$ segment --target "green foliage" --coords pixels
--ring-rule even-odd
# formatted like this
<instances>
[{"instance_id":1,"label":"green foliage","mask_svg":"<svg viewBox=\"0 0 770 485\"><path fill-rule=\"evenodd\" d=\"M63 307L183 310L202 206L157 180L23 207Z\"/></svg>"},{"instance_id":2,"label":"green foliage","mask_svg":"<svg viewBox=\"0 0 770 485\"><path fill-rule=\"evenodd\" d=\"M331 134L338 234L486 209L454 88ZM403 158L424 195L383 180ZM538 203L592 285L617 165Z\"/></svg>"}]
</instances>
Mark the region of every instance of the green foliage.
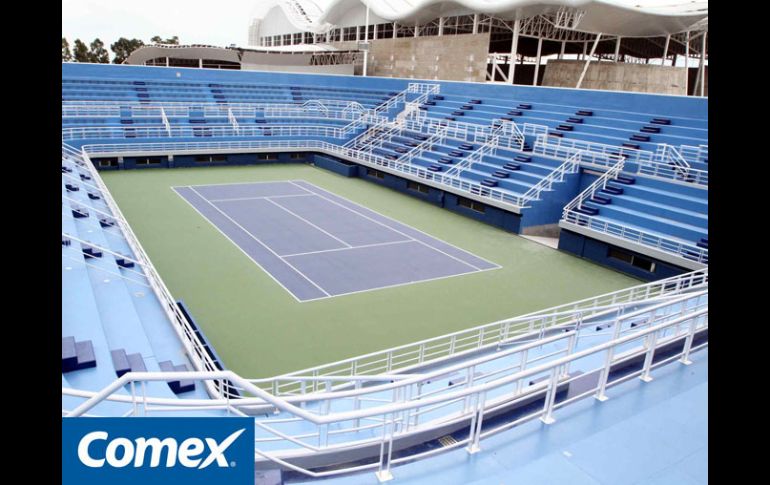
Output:
<instances>
[{"instance_id":1,"label":"green foliage","mask_svg":"<svg viewBox=\"0 0 770 485\"><path fill-rule=\"evenodd\" d=\"M90 54L88 46L79 39L76 39L74 43L74 48L73 55L75 62L90 62Z\"/></svg>"},{"instance_id":2,"label":"green foliage","mask_svg":"<svg viewBox=\"0 0 770 485\"><path fill-rule=\"evenodd\" d=\"M101 40L97 38L90 45L90 62L97 63L109 63L109 55L108 51L104 48L104 44Z\"/></svg>"},{"instance_id":3,"label":"green foliage","mask_svg":"<svg viewBox=\"0 0 770 485\"><path fill-rule=\"evenodd\" d=\"M156 35L157 36L155 36L151 38L151 42L158 44L168 44L179 45L179 40L178 36L174 36L171 38L163 40L161 37Z\"/></svg>"},{"instance_id":4,"label":"green foliage","mask_svg":"<svg viewBox=\"0 0 770 485\"><path fill-rule=\"evenodd\" d=\"M62 61L64 62L68 62L72 60L72 53L71 53L69 44L66 38L62 37Z\"/></svg>"},{"instance_id":5,"label":"green foliage","mask_svg":"<svg viewBox=\"0 0 770 485\"><path fill-rule=\"evenodd\" d=\"M145 45L143 41L139 39L129 39L122 37L112 44L111 44L110 48L115 55L112 63L119 64L122 64L133 51Z\"/></svg>"}]
</instances>

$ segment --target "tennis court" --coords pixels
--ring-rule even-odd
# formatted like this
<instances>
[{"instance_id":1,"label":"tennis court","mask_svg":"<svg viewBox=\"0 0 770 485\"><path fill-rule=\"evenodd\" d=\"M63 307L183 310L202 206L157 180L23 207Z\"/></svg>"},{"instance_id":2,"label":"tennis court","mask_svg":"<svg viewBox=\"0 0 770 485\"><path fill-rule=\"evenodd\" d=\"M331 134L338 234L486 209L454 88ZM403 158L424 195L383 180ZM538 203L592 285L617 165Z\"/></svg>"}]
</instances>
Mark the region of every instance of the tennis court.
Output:
<instances>
[{"instance_id":1,"label":"tennis court","mask_svg":"<svg viewBox=\"0 0 770 485\"><path fill-rule=\"evenodd\" d=\"M501 266L302 180L291 180L171 187L234 244L298 300L302 302L492 270Z\"/></svg>"}]
</instances>

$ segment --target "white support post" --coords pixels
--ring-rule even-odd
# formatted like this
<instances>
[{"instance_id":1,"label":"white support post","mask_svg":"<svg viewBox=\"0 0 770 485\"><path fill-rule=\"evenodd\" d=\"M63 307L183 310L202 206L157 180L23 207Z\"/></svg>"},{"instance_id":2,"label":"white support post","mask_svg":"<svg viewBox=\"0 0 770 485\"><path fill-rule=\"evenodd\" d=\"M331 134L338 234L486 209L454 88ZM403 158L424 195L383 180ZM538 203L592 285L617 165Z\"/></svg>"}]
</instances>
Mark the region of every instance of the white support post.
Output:
<instances>
[{"instance_id":1,"label":"white support post","mask_svg":"<svg viewBox=\"0 0 770 485\"><path fill-rule=\"evenodd\" d=\"M561 44L560 52L558 56L558 59L561 60L564 56L565 55L566 41L562 41Z\"/></svg>"},{"instance_id":2,"label":"white support post","mask_svg":"<svg viewBox=\"0 0 770 485\"><path fill-rule=\"evenodd\" d=\"M415 23L414 28L414 36L415 38L419 37L419 23Z\"/></svg>"},{"instance_id":3,"label":"white support post","mask_svg":"<svg viewBox=\"0 0 770 485\"><path fill-rule=\"evenodd\" d=\"M579 89L581 86L591 60L591 58L594 54L602 35L601 33L598 33L592 47L591 52L585 63L582 71L576 86L576 89ZM584 45L584 51L585 49L585 43Z\"/></svg>"},{"instance_id":4,"label":"white support post","mask_svg":"<svg viewBox=\"0 0 770 485\"><path fill-rule=\"evenodd\" d=\"M443 31L444 27L445 19L444 17L440 17L439 20L438 32L438 36L443 36Z\"/></svg>"},{"instance_id":5,"label":"white support post","mask_svg":"<svg viewBox=\"0 0 770 485\"><path fill-rule=\"evenodd\" d=\"M621 44L621 39L623 38L619 35L616 40L615 50L614 55L614 61L616 64L619 60L619 56Z\"/></svg>"},{"instance_id":6,"label":"white support post","mask_svg":"<svg viewBox=\"0 0 770 485\"><path fill-rule=\"evenodd\" d=\"M364 51L363 66L363 71L362 73L365 78L367 76L368 60L369 45L368 44L369 12L369 8L368 4L366 9L365 28L365 39L366 47Z\"/></svg>"},{"instance_id":7,"label":"white support post","mask_svg":"<svg viewBox=\"0 0 770 485\"><path fill-rule=\"evenodd\" d=\"M201 57L199 60L199 68L203 68L203 60Z\"/></svg>"},{"instance_id":8,"label":"white support post","mask_svg":"<svg viewBox=\"0 0 770 485\"><path fill-rule=\"evenodd\" d=\"M685 95L689 94L689 51L690 37L690 33L688 30L686 34L685 58Z\"/></svg>"},{"instance_id":9,"label":"white support post","mask_svg":"<svg viewBox=\"0 0 770 485\"><path fill-rule=\"evenodd\" d=\"M360 30L361 30L360 26L356 26L356 42L359 42L360 40Z\"/></svg>"},{"instance_id":10,"label":"white support post","mask_svg":"<svg viewBox=\"0 0 770 485\"><path fill-rule=\"evenodd\" d=\"M395 39L397 38L397 34L398 26L397 22L394 22L393 25L393 34L392 38Z\"/></svg>"},{"instance_id":11,"label":"white support post","mask_svg":"<svg viewBox=\"0 0 770 485\"><path fill-rule=\"evenodd\" d=\"M587 53L587 41L584 41L583 44L583 51L580 60L585 60Z\"/></svg>"},{"instance_id":12,"label":"white support post","mask_svg":"<svg viewBox=\"0 0 770 485\"><path fill-rule=\"evenodd\" d=\"M665 61L667 57L669 49L670 43L670 35L669 33L666 37L665 45L664 46L664 50L662 58L662 64L660 65L665 65Z\"/></svg>"},{"instance_id":13,"label":"white support post","mask_svg":"<svg viewBox=\"0 0 770 485\"><path fill-rule=\"evenodd\" d=\"M705 66L706 44L706 37L707 33L705 30L703 33L701 50L700 65L699 78L700 96L703 97L705 96Z\"/></svg>"},{"instance_id":14,"label":"white support post","mask_svg":"<svg viewBox=\"0 0 770 485\"><path fill-rule=\"evenodd\" d=\"M518 17L514 22L513 31L513 35L511 49L510 67L508 77L508 81L510 84L514 84L514 78L516 62L516 57L518 48L518 44L520 27L520 20Z\"/></svg>"},{"instance_id":15,"label":"white support post","mask_svg":"<svg viewBox=\"0 0 770 485\"><path fill-rule=\"evenodd\" d=\"M657 332L653 332L653 333L647 336L646 342L647 346L647 350L645 356L642 373L638 378L644 382L650 382L654 379L650 375L650 371L653 360L653 356L655 351L657 339Z\"/></svg>"},{"instance_id":16,"label":"white support post","mask_svg":"<svg viewBox=\"0 0 770 485\"><path fill-rule=\"evenodd\" d=\"M534 74L532 85L537 87L538 82L538 78L541 60L541 55L543 39L542 37L538 37L538 45L537 49L536 62Z\"/></svg>"},{"instance_id":17,"label":"white support post","mask_svg":"<svg viewBox=\"0 0 770 485\"><path fill-rule=\"evenodd\" d=\"M167 57L165 58L166 62L166 67L169 67L169 58Z\"/></svg>"},{"instance_id":18,"label":"white support post","mask_svg":"<svg viewBox=\"0 0 770 485\"><path fill-rule=\"evenodd\" d=\"M557 392L558 384L558 368L554 367L551 372L551 375L545 399L543 415L540 419L544 424L551 424L555 422L555 418L553 418L553 408L555 401L555 396Z\"/></svg>"},{"instance_id":19,"label":"white support post","mask_svg":"<svg viewBox=\"0 0 770 485\"><path fill-rule=\"evenodd\" d=\"M473 29L472 33L475 34L479 33L478 32L479 20L479 14L477 13L475 13L473 17Z\"/></svg>"}]
</instances>

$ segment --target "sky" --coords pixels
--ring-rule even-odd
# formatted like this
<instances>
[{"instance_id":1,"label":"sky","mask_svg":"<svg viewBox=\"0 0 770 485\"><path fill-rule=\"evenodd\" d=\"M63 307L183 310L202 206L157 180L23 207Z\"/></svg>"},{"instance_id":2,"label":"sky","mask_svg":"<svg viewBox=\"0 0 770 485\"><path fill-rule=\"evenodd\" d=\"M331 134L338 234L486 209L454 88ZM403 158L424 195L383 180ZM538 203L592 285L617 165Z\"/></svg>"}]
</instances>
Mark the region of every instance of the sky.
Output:
<instances>
[{"instance_id":1,"label":"sky","mask_svg":"<svg viewBox=\"0 0 770 485\"><path fill-rule=\"evenodd\" d=\"M248 40L248 28L253 15L266 0L150 0L62 0L62 36L67 38L71 46L78 37L87 44L99 37L107 47L120 37L138 38L147 43L156 34L166 39L177 35L184 44L196 43L223 46L233 44L246 45Z\"/></svg>"}]
</instances>

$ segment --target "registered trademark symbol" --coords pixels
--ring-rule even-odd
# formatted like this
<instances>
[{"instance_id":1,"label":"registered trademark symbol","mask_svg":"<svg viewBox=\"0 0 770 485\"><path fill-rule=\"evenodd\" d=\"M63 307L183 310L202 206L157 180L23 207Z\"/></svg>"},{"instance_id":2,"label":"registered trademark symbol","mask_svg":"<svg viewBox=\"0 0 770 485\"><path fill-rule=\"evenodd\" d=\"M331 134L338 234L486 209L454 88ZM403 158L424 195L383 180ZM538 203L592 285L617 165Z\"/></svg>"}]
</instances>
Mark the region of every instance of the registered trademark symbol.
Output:
<instances>
[{"instance_id":1,"label":"registered trademark symbol","mask_svg":"<svg viewBox=\"0 0 770 485\"><path fill-rule=\"evenodd\" d=\"M235 467L236 465L236 461L231 461L230 463L230 467Z\"/></svg>"}]
</instances>

